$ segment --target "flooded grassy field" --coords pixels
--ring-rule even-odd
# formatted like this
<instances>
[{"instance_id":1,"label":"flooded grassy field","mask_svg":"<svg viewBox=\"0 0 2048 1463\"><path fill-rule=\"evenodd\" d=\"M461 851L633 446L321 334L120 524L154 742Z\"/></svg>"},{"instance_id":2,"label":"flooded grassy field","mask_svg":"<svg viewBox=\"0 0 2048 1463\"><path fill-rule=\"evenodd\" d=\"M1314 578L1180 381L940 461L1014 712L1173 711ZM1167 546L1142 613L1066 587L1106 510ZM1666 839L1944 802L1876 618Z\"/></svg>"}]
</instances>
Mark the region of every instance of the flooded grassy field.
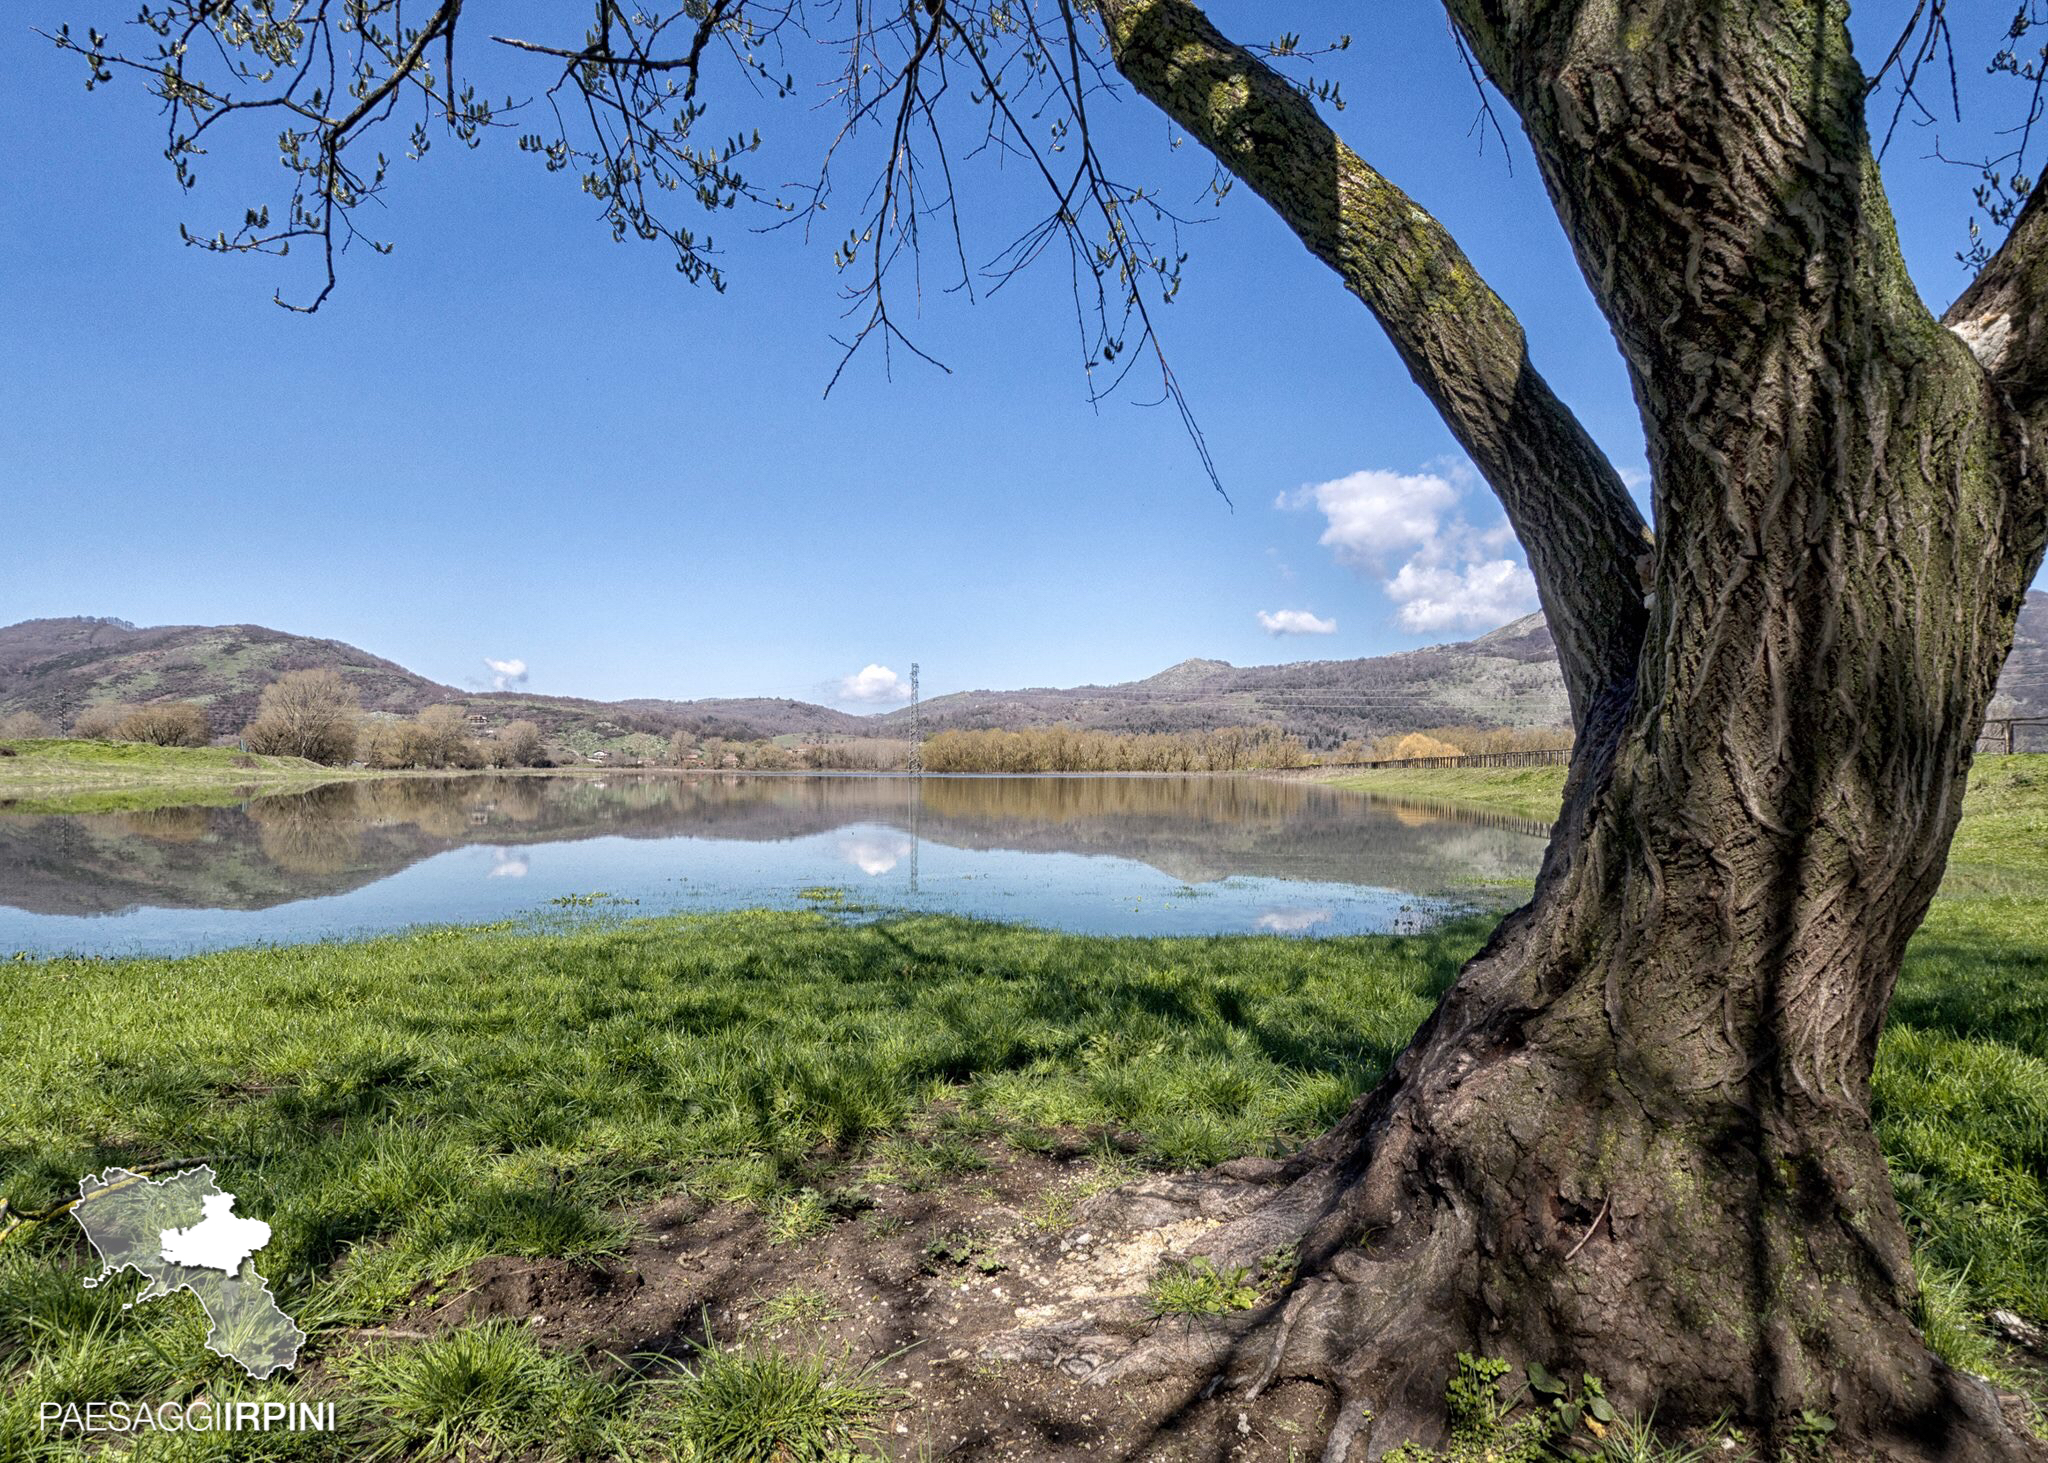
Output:
<instances>
[{"instance_id":1,"label":"flooded grassy field","mask_svg":"<svg viewBox=\"0 0 2048 1463\"><path fill-rule=\"evenodd\" d=\"M424 924L475 923L579 911L649 914L761 907L959 914L1087 934L1355 934L1418 929L1458 910L1498 910L1519 901L1540 860L1545 827L1533 818L1387 800L1310 783L1219 777L906 777L622 774L609 778L524 776L367 780L213 806L86 814L0 814L0 952L167 953L367 935Z\"/></svg>"}]
</instances>

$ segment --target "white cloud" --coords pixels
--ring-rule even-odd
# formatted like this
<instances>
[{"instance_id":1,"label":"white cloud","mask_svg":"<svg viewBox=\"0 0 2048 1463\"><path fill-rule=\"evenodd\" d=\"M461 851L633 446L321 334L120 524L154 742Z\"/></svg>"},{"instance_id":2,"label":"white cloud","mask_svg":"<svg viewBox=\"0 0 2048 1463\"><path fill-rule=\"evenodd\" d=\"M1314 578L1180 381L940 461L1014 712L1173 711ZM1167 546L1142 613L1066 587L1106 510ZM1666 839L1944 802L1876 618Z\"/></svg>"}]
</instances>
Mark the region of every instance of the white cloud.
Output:
<instances>
[{"instance_id":1,"label":"white cloud","mask_svg":"<svg viewBox=\"0 0 2048 1463\"><path fill-rule=\"evenodd\" d=\"M1295 635L1325 635L1335 633L1338 627L1333 619L1320 618L1307 610L1285 610L1270 612L1261 610L1256 615L1262 628L1272 636Z\"/></svg>"},{"instance_id":2,"label":"white cloud","mask_svg":"<svg viewBox=\"0 0 2048 1463\"><path fill-rule=\"evenodd\" d=\"M1403 628L1412 632L1491 629L1537 607L1534 577L1512 554L1516 545L1510 526L1501 518L1482 528L1473 526L1461 511L1467 492L1485 491L1476 473L1461 459L1446 459L1433 465L1442 470L1407 475L1374 468L1278 496L1276 508L1317 508L1327 522L1320 540L1341 561L1379 578Z\"/></svg>"},{"instance_id":3,"label":"white cloud","mask_svg":"<svg viewBox=\"0 0 2048 1463\"><path fill-rule=\"evenodd\" d=\"M1530 571L1512 560L1496 559L1453 569L1410 561L1384 586L1387 593L1399 606L1398 618L1403 627L1417 633L1453 629L1482 630L1492 629L1528 612L1537 603L1537 589Z\"/></svg>"},{"instance_id":4,"label":"white cloud","mask_svg":"<svg viewBox=\"0 0 2048 1463\"><path fill-rule=\"evenodd\" d=\"M1294 508L1313 506L1323 513L1328 523L1319 543L1332 549L1341 561L1377 568L1398 553L1433 542L1442 531L1443 515L1458 505L1459 490L1444 477L1434 474L1405 475L1381 470L1365 470L1281 496L1275 506Z\"/></svg>"},{"instance_id":5,"label":"white cloud","mask_svg":"<svg viewBox=\"0 0 2048 1463\"><path fill-rule=\"evenodd\" d=\"M501 691L525 684L528 674L528 667L524 661L516 658L506 659L497 659L486 657L483 663L492 673L492 688Z\"/></svg>"},{"instance_id":6,"label":"white cloud","mask_svg":"<svg viewBox=\"0 0 2048 1463\"><path fill-rule=\"evenodd\" d=\"M907 701L910 695L909 682L889 668L878 664L869 664L856 674L845 677L839 682L839 695L842 700L873 704Z\"/></svg>"},{"instance_id":7,"label":"white cloud","mask_svg":"<svg viewBox=\"0 0 2048 1463\"><path fill-rule=\"evenodd\" d=\"M502 850L494 850L492 867L487 877L498 878L525 878L529 872L530 866L528 858Z\"/></svg>"}]
</instances>

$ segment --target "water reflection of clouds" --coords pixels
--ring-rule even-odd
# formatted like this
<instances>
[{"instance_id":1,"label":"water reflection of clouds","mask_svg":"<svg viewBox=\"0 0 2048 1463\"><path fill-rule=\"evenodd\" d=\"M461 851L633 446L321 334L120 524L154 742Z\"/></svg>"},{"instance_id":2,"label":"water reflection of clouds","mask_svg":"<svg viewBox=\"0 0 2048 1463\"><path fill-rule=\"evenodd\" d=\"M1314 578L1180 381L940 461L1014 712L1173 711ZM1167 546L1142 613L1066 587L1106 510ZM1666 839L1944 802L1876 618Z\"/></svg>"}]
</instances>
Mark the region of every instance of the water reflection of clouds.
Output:
<instances>
[{"instance_id":1,"label":"water reflection of clouds","mask_svg":"<svg viewBox=\"0 0 2048 1463\"><path fill-rule=\"evenodd\" d=\"M1335 916L1331 908L1308 909L1268 910L1260 914L1256 922L1258 929L1275 933L1299 933L1328 922Z\"/></svg>"},{"instance_id":2,"label":"water reflection of clouds","mask_svg":"<svg viewBox=\"0 0 2048 1463\"><path fill-rule=\"evenodd\" d=\"M340 938L437 922L471 923L553 910L550 900L600 889L638 902L638 910L789 907L793 892L859 879L863 906L992 918L1098 935L1257 934L1300 939L1422 927L1467 904L1496 909L1525 898L1544 848L1540 829L1443 819L1415 828L1363 796L1317 785L1224 778L947 778L629 777L374 779L253 801L246 810L197 809L128 818L0 816L0 950L173 954L250 943ZM160 859L137 840L190 839L191 857Z\"/></svg>"},{"instance_id":3,"label":"water reflection of clouds","mask_svg":"<svg viewBox=\"0 0 2048 1463\"><path fill-rule=\"evenodd\" d=\"M910 837L869 834L841 838L838 845L840 856L870 877L879 876L892 870L913 851L914 843Z\"/></svg>"}]
</instances>

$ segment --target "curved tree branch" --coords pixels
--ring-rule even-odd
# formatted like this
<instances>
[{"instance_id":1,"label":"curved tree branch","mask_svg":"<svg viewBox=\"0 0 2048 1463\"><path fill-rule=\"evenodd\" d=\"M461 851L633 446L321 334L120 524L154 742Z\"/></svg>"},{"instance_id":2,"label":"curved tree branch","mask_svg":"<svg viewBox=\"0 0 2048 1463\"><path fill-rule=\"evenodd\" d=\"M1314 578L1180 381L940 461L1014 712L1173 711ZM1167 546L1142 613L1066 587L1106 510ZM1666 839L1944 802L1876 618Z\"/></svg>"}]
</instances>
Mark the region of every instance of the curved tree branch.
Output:
<instances>
[{"instance_id":1,"label":"curved tree branch","mask_svg":"<svg viewBox=\"0 0 2048 1463\"><path fill-rule=\"evenodd\" d=\"M1946 311L1941 322L1961 338L2018 411L2037 431L2048 423L2048 201L2048 191L2037 185L2003 244L1971 285Z\"/></svg>"},{"instance_id":2,"label":"curved tree branch","mask_svg":"<svg viewBox=\"0 0 2048 1463\"><path fill-rule=\"evenodd\" d=\"M445 36L451 40L464 0L444 0L435 13L414 37L410 46L396 61L388 74L363 96L356 106L338 121L329 126L322 144L330 155L338 153L355 127L387 100L420 69L428 47L435 38Z\"/></svg>"},{"instance_id":3,"label":"curved tree branch","mask_svg":"<svg viewBox=\"0 0 2048 1463\"><path fill-rule=\"evenodd\" d=\"M1632 682L1646 622L1638 560L1649 549L1649 532L1610 462L1529 361L1523 329L1441 225L1337 138L1306 96L1252 53L1226 38L1188 0L1099 0L1118 70L1272 206L1300 238L1375 315L1415 379L1499 497L1527 554L1558 646L1576 723L1583 727L1598 697Z\"/></svg>"}]
</instances>

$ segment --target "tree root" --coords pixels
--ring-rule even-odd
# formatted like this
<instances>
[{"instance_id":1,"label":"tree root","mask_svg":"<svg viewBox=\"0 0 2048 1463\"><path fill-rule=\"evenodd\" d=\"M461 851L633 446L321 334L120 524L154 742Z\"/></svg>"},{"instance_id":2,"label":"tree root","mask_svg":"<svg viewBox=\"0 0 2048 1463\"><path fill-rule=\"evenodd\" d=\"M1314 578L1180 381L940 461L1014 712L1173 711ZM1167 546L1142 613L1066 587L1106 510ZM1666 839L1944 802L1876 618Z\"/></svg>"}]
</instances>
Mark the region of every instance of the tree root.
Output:
<instances>
[{"instance_id":1,"label":"tree root","mask_svg":"<svg viewBox=\"0 0 2048 1463\"><path fill-rule=\"evenodd\" d=\"M1477 1208L1448 1195L1403 1194L1391 1208L1370 1203L1397 1192L1354 1164L1325 1161L1307 1169L1260 1160L1199 1175L1142 1181L1090 1199L1079 1221L1102 1234L1143 1232L1198 1219L1213 1222L1192 1248L1221 1265L1246 1265L1291 1245L1301 1247L1301 1270L1286 1290L1250 1312L1191 1321L1154 1318L1138 1293L1093 1303L1091 1320L1056 1321L992 1341L985 1356L1053 1367L1093 1385L1118 1388L1171 1380L1198 1383L1200 1396L1229 1392L1250 1403L1290 1380L1328 1388L1338 1403L1324 1442L1324 1463L1369 1463L1405 1442L1441 1447L1446 1440L1445 1388L1461 1352L1501 1356L1521 1368L1531 1361L1607 1376L1617 1407L1679 1424L1705 1422L1730 1404L1701 1405L1716 1379L1683 1375L1698 1353L1671 1346L1672 1374L1643 1389L1625 1364L1603 1371L1601 1335L1587 1334L1546 1354L1517 1336L1489 1259L1503 1247L1498 1225L1482 1226ZM2048 1453L1978 1379L1951 1371L1921 1350L1899 1363L1920 1377L1921 1412L1889 1425L1847 1425L1836 1435L1837 1457L1919 1463L1929 1460L2042 1460ZM1623 1213L1611 1195L1559 1231L1560 1266L1590 1257L1626 1276L1630 1268L1604 1251L1627 1246L1610 1229ZM1655 1326L1657 1313L1638 1304L1617 1309L1615 1328ZM1637 1361L1657 1343L1621 1333L1619 1355ZM1740 1420L1767 1436L1789 1418L1743 1415ZM1906 1329L1882 1344L1920 1346Z\"/></svg>"},{"instance_id":2,"label":"tree root","mask_svg":"<svg viewBox=\"0 0 2048 1463\"><path fill-rule=\"evenodd\" d=\"M1168 1379L1209 1378L1204 1393L1226 1388L1253 1401L1281 1382L1300 1379L1326 1386L1340 1403L1325 1457L1344 1460L1375 1437L1441 1439L1443 1383L1458 1346L1447 1318L1458 1242L1450 1227L1432 1226L1420 1244L1379 1255L1351 1243L1303 1274L1281 1295L1252 1311L1189 1323L1151 1319L1140 1297L1129 1294L1101 1320L1056 1323L1014 1333L989 1345L986 1356L1049 1366L1098 1386L1140 1385ZM1319 1231L1357 1232L1347 1217L1359 1195L1337 1165L1320 1165L1280 1186L1243 1175L1271 1180L1287 1170L1239 1164L1204 1176L1145 1181L1098 1196L1084 1208L1078 1222L1103 1232L1155 1230L1197 1218L1223 1221L1201 1235L1198 1251L1221 1265L1254 1265L1262 1257L1297 1245L1312 1252ZM1396 1353L1379 1358L1365 1341L1374 1336L1400 1339Z\"/></svg>"}]
</instances>

